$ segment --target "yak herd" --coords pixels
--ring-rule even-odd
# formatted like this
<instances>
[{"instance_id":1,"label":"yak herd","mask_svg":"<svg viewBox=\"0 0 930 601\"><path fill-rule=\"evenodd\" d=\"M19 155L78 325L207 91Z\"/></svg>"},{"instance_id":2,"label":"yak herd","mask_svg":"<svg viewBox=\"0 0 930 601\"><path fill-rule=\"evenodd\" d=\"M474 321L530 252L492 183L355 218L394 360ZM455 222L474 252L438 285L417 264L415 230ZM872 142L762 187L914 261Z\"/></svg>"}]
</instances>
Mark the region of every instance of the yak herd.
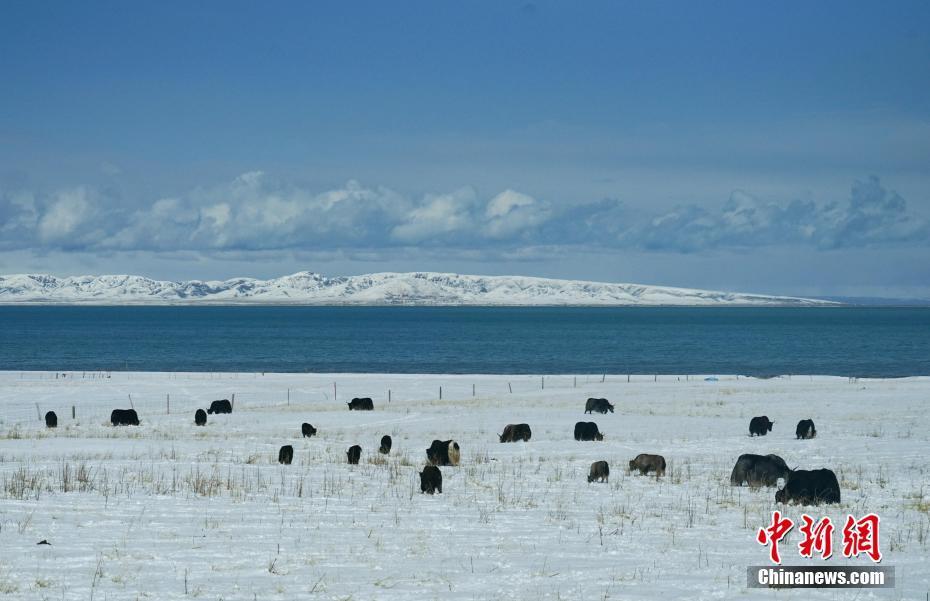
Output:
<instances>
[{"instance_id":1,"label":"yak herd","mask_svg":"<svg viewBox=\"0 0 930 601\"><path fill-rule=\"evenodd\" d=\"M743 454L739 456L731 473L730 482L732 486L779 487L775 495L776 502L783 503L795 502L805 505L840 502L840 488L835 473L828 469L806 470L791 469L782 458L776 455ZM421 492L431 494L442 492L442 474L438 466L458 466L461 456L460 444L454 440L433 440L426 452L427 464L420 474ZM658 479L666 474L666 460L662 455L640 454L629 462L629 472L637 471L644 476L652 472ZM506 425L499 437L500 443L527 442L532 438L531 427L525 423ZM595 422L580 422L575 423L574 435L575 441L602 441L604 437ZM207 414L232 413L233 407L228 399L213 401L207 411L198 408L195 413L195 426L206 426ZM113 409L110 422L114 426L132 425L137 426L141 423L135 409ZM756 416L749 421L749 436L763 436L772 431L774 423L766 416ZM610 471L608 461L600 460L591 464L587 482L608 482ZM614 407L606 398L590 398L586 401L584 413L614 413ZM813 420L803 418L796 426L796 439L812 439L817 433ZM348 405L349 410L372 411L374 407L372 398L352 398ZM278 462L288 466L293 461L294 451L292 444L280 447ZM363 450L360 445L352 445L347 452L348 464L358 464ZM392 438L386 435L381 438L379 449L380 454L391 454ZM302 423L301 428L302 437L311 437L317 434L317 429L309 423ZM47 428L57 428L57 416L52 410L44 415Z\"/></svg>"}]
</instances>

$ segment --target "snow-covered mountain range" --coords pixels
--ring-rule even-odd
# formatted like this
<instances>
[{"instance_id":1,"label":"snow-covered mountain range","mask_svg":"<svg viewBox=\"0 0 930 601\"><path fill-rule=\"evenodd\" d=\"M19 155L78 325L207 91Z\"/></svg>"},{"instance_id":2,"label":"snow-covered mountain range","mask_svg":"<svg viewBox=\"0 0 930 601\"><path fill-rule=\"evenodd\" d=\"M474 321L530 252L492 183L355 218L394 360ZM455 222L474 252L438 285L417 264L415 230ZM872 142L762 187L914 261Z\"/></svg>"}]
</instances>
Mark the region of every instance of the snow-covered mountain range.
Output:
<instances>
[{"instance_id":1,"label":"snow-covered mountain range","mask_svg":"<svg viewBox=\"0 0 930 601\"><path fill-rule=\"evenodd\" d=\"M121 305L126 304L257 304L332 305L449 305L546 306L569 305L605 306L646 305L710 306L717 305L794 306L817 306L838 304L821 300L618 283L607 283L512 276L482 276L424 272L406 273L384 273L339 277L329 277L310 272L302 272L291 275L267 280L238 278L221 281L159 281L139 276L117 275L58 277L47 275L16 275L0 276L0 304L28 303Z\"/></svg>"}]
</instances>

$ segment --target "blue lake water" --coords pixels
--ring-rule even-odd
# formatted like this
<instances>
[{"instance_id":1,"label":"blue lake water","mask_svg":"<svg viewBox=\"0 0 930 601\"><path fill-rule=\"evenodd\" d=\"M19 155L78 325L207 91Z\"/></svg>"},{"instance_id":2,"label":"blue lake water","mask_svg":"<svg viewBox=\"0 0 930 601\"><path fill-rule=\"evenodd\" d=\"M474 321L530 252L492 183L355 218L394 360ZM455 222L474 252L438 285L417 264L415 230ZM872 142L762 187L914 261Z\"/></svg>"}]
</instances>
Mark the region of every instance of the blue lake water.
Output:
<instances>
[{"instance_id":1,"label":"blue lake water","mask_svg":"<svg viewBox=\"0 0 930 601\"><path fill-rule=\"evenodd\" d=\"M299 372L675 374L820 374L892 377L930 374L930 309L874 307L826 308L523 308L327 307L112 307L0 306L0 370L82 370Z\"/></svg>"}]
</instances>

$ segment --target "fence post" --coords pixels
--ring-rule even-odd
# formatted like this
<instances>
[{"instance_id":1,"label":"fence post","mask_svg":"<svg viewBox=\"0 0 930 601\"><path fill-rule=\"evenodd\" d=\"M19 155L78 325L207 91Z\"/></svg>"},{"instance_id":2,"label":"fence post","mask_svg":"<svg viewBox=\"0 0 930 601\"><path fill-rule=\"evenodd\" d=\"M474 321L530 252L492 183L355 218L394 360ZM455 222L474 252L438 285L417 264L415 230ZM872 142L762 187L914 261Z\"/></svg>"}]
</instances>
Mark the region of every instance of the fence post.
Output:
<instances>
[{"instance_id":1,"label":"fence post","mask_svg":"<svg viewBox=\"0 0 930 601\"><path fill-rule=\"evenodd\" d=\"M235 400L235 393L232 393L231 398L231 408L233 408L234 410Z\"/></svg>"},{"instance_id":2,"label":"fence post","mask_svg":"<svg viewBox=\"0 0 930 601\"><path fill-rule=\"evenodd\" d=\"M36 405L37 415L37 419L40 421L42 421L41 414L38 402L36 402L35 405Z\"/></svg>"},{"instance_id":3,"label":"fence post","mask_svg":"<svg viewBox=\"0 0 930 601\"><path fill-rule=\"evenodd\" d=\"M391 389L389 389L388 392L388 401L390 404L391 400Z\"/></svg>"},{"instance_id":4,"label":"fence post","mask_svg":"<svg viewBox=\"0 0 930 601\"><path fill-rule=\"evenodd\" d=\"M75 407L73 404L72 409L72 420L76 419L75 418Z\"/></svg>"},{"instance_id":5,"label":"fence post","mask_svg":"<svg viewBox=\"0 0 930 601\"><path fill-rule=\"evenodd\" d=\"M166 414L170 416L170 393L166 395Z\"/></svg>"},{"instance_id":6,"label":"fence post","mask_svg":"<svg viewBox=\"0 0 930 601\"><path fill-rule=\"evenodd\" d=\"M576 388L577 386L577 376L575 376L573 380L573 388Z\"/></svg>"},{"instance_id":7,"label":"fence post","mask_svg":"<svg viewBox=\"0 0 930 601\"><path fill-rule=\"evenodd\" d=\"M508 382L508 388L510 393L512 393L512 387L510 382Z\"/></svg>"},{"instance_id":8,"label":"fence post","mask_svg":"<svg viewBox=\"0 0 930 601\"><path fill-rule=\"evenodd\" d=\"M289 407L290 403L290 390L288 387L287 392L287 404Z\"/></svg>"},{"instance_id":9,"label":"fence post","mask_svg":"<svg viewBox=\"0 0 930 601\"><path fill-rule=\"evenodd\" d=\"M442 386L439 386L439 400L442 400Z\"/></svg>"},{"instance_id":10,"label":"fence post","mask_svg":"<svg viewBox=\"0 0 930 601\"><path fill-rule=\"evenodd\" d=\"M472 396L475 397L475 385L473 382L472 389Z\"/></svg>"},{"instance_id":11,"label":"fence post","mask_svg":"<svg viewBox=\"0 0 930 601\"><path fill-rule=\"evenodd\" d=\"M132 409L134 410L134 406L131 398L131 394L132 393L128 394L129 402Z\"/></svg>"},{"instance_id":12,"label":"fence post","mask_svg":"<svg viewBox=\"0 0 930 601\"><path fill-rule=\"evenodd\" d=\"M544 376L541 376L541 390L544 390Z\"/></svg>"},{"instance_id":13,"label":"fence post","mask_svg":"<svg viewBox=\"0 0 930 601\"><path fill-rule=\"evenodd\" d=\"M334 398L334 403L337 399L337 385L335 381L333 382Z\"/></svg>"}]
</instances>

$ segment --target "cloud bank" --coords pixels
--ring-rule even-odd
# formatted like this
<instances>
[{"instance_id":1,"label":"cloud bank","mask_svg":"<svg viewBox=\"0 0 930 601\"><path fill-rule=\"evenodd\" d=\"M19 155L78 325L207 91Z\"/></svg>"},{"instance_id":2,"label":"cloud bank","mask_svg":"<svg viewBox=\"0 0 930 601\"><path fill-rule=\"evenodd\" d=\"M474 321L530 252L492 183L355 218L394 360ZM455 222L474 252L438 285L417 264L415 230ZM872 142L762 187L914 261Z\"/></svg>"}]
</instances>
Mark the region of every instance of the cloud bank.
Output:
<instances>
[{"instance_id":1,"label":"cloud bank","mask_svg":"<svg viewBox=\"0 0 930 601\"><path fill-rule=\"evenodd\" d=\"M413 198L383 187L368 187L352 180L339 188L320 192L278 181L259 171L245 173L224 184L133 207L115 192L78 186L49 193L25 191L0 191L0 250L110 252L129 251L225 253L234 252L351 250L365 252L412 247L463 253L505 253L512 257L542 247L594 247L680 253L788 245L832 249L930 245L930 222L910 212L904 199L874 177L855 182L846 201L821 203L811 200L772 201L759 199L744 191L735 191L717 210L688 203L655 215L632 209L616 198L565 205L509 189L485 198L471 187Z\"/></svg>"}]
</instances>

